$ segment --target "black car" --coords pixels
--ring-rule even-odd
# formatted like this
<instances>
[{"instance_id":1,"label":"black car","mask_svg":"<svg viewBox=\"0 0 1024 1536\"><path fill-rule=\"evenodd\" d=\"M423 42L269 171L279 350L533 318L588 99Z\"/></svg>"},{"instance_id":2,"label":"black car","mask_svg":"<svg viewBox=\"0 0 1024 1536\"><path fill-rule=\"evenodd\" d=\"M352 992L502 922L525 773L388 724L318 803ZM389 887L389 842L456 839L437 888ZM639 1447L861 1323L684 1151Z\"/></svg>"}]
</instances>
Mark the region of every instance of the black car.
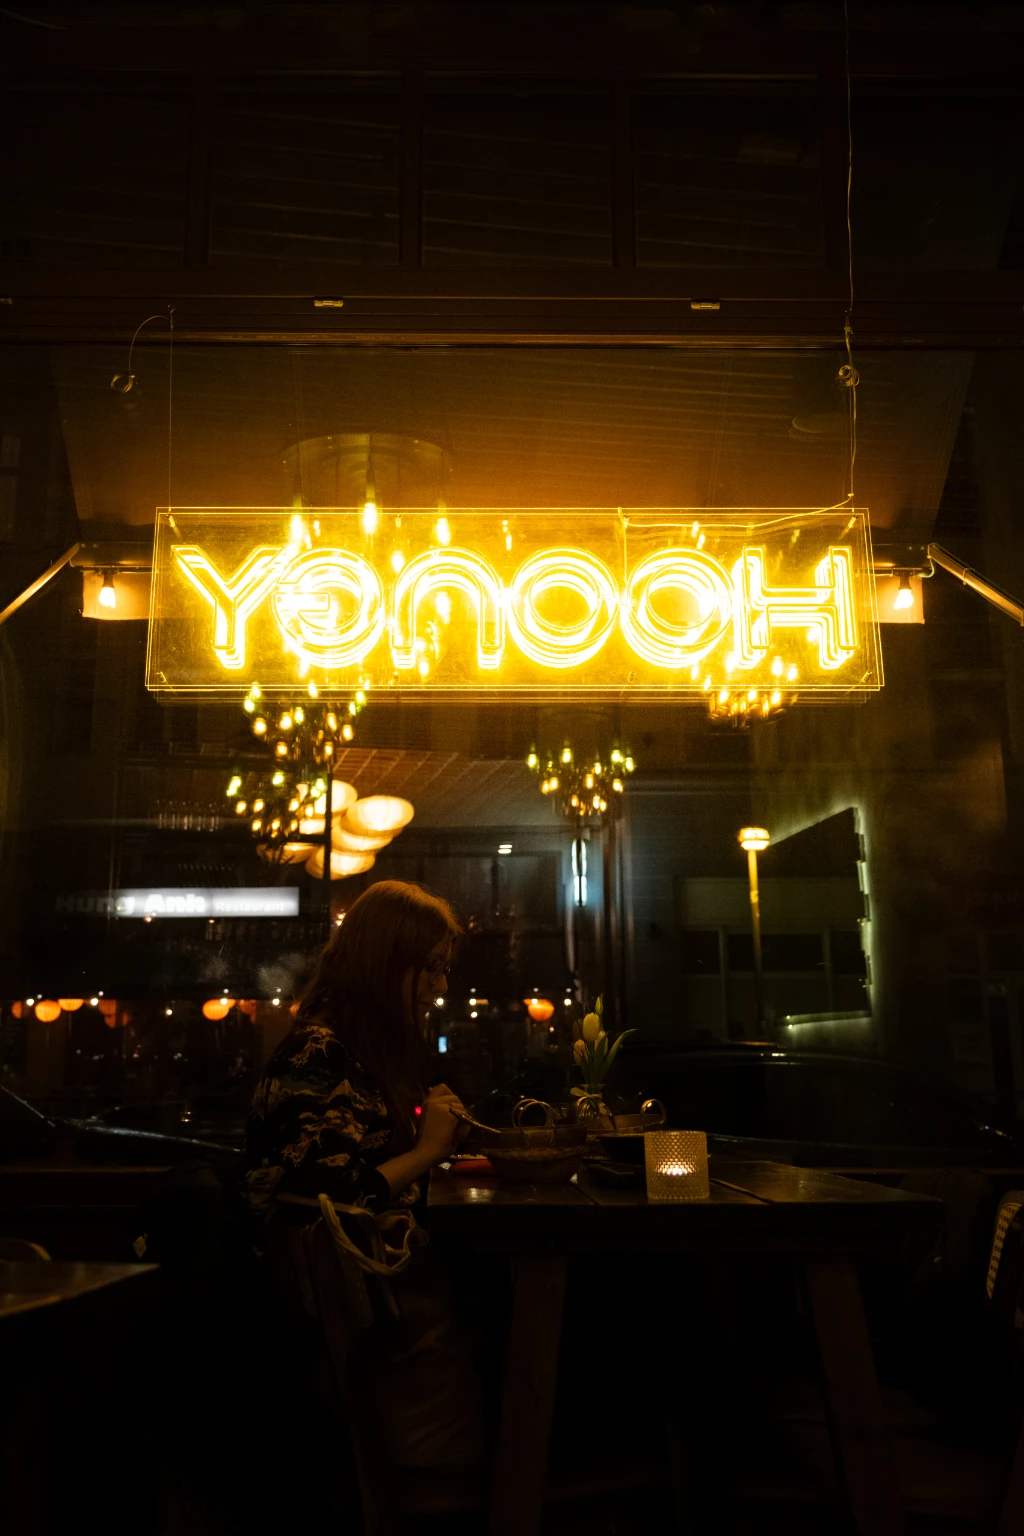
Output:
<instances>
[{"instance_id":1,"label":"black car","mask_svg":"<svg viewBox=\"0 0 1024 1536\"><path fill-rule=\"evenodd\" d=\"M923 1077L888 1061L822 1052L798 1052L768 1043L741 1043L722 1047L679 1048L632 1038L624 1043L614 1074L614 1088L627 1102L654 1095L664 1103L670 1125L707 1130L716 1149L736 1155L762 1157L804 1166L886 1166L919 1165L1024 1166L1024 1139L1019 1132L999 1127L983 1101L947 1083Z\"/></svg>"}]
</instances>

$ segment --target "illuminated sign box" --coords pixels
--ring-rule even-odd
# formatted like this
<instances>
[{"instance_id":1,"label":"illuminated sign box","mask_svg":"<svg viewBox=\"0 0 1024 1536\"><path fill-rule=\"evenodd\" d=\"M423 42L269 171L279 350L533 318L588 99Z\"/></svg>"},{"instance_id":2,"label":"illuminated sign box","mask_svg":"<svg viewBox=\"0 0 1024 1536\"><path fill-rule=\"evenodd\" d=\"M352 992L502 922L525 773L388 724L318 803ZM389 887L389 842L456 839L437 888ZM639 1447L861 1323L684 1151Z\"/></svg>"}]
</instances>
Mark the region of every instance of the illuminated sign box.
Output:
<instances>
[{"instance_id":1,"label":"illuminated sign box","mask_svg":"<svg viewBox=\"0 0 1024 1536\"><path fill-rule=\"evenodd\" d=\"M796 689L802 697L867 693L883 686L868 521L865 511L670 509L462 509L364 513L362 509L197 508L158 512L146 685L157 693L243 692L254 680L267 692L289 693L306 682L434 698L488 694L673 697L735 687Z\"/></svg>"},{"instance_id":2,"label":"illuminated sign box","mask_svg":"<svg viewBox=\"0 0 1024 1536\"><path fill-rule=\"evenodd\" d=\"M109 916L143 918L166 918L294 917L299 915L299 891L297 886L209 889L196 888L122 889L86 896L57 898L57 911Z\"/></svg>"}]
</instances>

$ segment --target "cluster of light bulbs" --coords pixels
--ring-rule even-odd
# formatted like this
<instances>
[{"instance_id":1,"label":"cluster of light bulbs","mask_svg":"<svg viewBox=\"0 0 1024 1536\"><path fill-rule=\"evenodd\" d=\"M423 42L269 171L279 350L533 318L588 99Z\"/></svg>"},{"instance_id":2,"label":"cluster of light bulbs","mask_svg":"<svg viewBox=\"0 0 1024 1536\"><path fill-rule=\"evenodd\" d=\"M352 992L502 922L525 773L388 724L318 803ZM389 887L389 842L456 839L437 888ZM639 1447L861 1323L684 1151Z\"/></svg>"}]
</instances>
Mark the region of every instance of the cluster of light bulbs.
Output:
<instances>
[{"instance_id":1,"label":"cluster of light bulbs","mask_svg":"<svg viewBox=\"0 0 1024 1536\"><path fill-rule=\"evenodd\" d=\"M341 744L354 738L354 720L367 703L366 687L360 686L344 704L323 699L315 682L309 681L304 700L269 709L258 684L253 682L243 702L243 709L250 718L253 735L268 746L274 766L271 776L259 775L246 795L243 775L236 772L231 777L225 793L233 800L236 816L248 818L251 833L259 840L260 855L273 862L282 858L287 843L318 835L312 823L325 812L327 780Z\"/></svg>"},{"instance_id":2,"label":"cluster of light bulbs","mask_svg":"<svg viewBox=\"0 0 1024 1536\"><path fill-rule=\"evenodd\" d=\"M756 719L769 719L778 715L788 706L796 701L797 694L779 689L760 689L756 688L733 690L723 688L714 692L709 701L709 716L712 721L728 723L738 729L743 729Z\"/></svg>"},{"instance_id":3,"label":"cluster of light bulbs","mask_svg":"<svg viewBox=\"0 0 1024 1536\"><path fill-rule=\"evenodd\" d=\"M531 749L526 760L527 767L537 774L544 773L540 783L541 794L557 795L563 815L576 823L599 822L617 803L624 791L626 778L635 771L633 755L615 746L605 756L578 760L571 746L566 744L557 755L547 756L542 769L541 759L535 749Z\"/></svg>"},{"instance_id":4,"label":"cluster of light bulbs","mask_svg":"<svg viewBox=\"0 0 1024 1536\"><path fill-rule=\"evenodd\" d=\"M752 721L774 718L797 701L798 696L791 686L798 679L798 670L795 664L786 665L780 657L774 657L771 666L772 675L777 681L770 687L728 687L714 688L710 677L704 679L704 691L708 698L709 717L713 722L725 723L742 730L748 727Z\"/></svg>"},{"instance_id":5,"label":"cluster of light bulbs","mask_svg":"<svg viewBox=\"0 0 1024 1536\"><path fill-rule=\"evenodd\" d=\"M251 718L252 734L268 744L275 760L298 762L309 760L319 766L328 766L338 750L338 742L351 742L354 736L354 720L367 703L367 685L361 684L344 705L322 699L316 683L311 680L307 685L307 700L284 706L277 715L265 707L259 683L252 683L242 707Z\"/></svg>"}]
</instances>

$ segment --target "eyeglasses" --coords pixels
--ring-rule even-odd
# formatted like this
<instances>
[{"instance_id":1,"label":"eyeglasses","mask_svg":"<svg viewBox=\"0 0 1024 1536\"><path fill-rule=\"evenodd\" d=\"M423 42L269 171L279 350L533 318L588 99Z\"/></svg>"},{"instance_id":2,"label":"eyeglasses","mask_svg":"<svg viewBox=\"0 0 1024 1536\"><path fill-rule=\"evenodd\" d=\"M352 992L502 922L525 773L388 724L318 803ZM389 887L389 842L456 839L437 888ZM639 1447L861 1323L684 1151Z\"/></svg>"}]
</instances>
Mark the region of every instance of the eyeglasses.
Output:
<instances>
[{"instance_id":1,"label":"eyeglasses","mask_svg":"<svg viewBox=\"0 0 1024 1536\"><path fill-rule=\"evenodd\" d=\"M451 966L449 962L439 961L430 956L425 965L425 970L430 977L436 979L447 978L450 974Z\"/></svg>"}]
</instances>

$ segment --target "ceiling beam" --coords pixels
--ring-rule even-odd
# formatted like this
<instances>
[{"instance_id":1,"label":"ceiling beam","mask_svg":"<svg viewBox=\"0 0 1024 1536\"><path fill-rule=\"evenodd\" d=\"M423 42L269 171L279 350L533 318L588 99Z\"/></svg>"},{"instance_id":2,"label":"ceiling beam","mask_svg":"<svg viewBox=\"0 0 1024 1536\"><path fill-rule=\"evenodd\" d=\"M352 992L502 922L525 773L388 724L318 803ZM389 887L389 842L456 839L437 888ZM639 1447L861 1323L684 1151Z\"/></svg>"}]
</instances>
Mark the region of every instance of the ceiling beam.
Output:
<instances>
[{"instance_id":1,"label":"ceiling beam","mask_svg":"<svg viewBox=\"0 0 1024 1536\"><path fill-rule=\"evenodd\" d=\"M817 77L823 50L831 50L840 31L784 29L710 31L668 11L649 13L641 25L626 7L568 6L548 11L539 27L536 7L470 7L439 4L424 14L411 7L353 5L283 24L272 16L250 15L242 27L75 25L52 31L4 24L1 29L9 79L24 85L92 72L112 83L118 75L193 77L196 71L234 78L259 76L330 76L404 72L411 66L447 77L470 74L482 80L521 74L567 82L613 70L652 80L716 78L789 79ZM850 43L851 72L855 79L1000 80L1017 87L1024 67L1024 30L945 30L915 27L852 31Z\"/></svg>"},{"instance_id":2,"label":"ceiling beam","mask_svg":"<svg viewBox=\"0 0 1024 1536\"><path fill-rule=\"evenodd\" d=\"M127 341L143 317L170 303L175 306L175 340L182 343L227 342L382 345L525 344L822 347L839 345L847 299L845 278L840 272L673 272L612 269L441 271L418 269L235 267L162 270L88 270L12 264L0 268L0 343ZM853 319L855 346L887 348L1003 348L1024 346L1024 273L992 272L975 274L909 273L857 275ZM142 333L138 345L166 345L166 337Z\"/></svg>"}]
</instances>

